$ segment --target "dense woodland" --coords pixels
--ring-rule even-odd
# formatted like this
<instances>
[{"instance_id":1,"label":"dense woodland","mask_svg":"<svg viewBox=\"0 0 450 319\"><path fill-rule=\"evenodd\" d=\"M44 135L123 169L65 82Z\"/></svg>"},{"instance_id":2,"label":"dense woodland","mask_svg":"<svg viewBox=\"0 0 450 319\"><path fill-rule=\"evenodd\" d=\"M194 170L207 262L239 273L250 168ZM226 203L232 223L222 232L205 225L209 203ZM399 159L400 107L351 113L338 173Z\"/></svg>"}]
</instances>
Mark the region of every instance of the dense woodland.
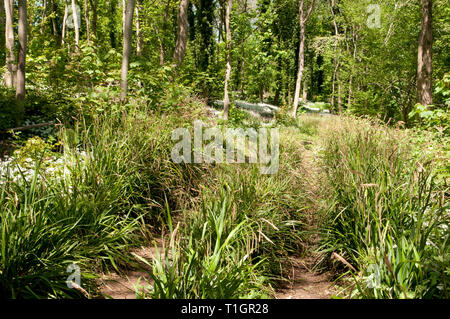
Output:
<instances>
[{"instance_id":1,"label":"dense woodland","mask_svg":"<svg viewBox=\"0 0 450 319\"><path fill-rule=\"evenodd\" d=\"M131 269L143 271L152 279L132 293L141 298L278 298L298 266L295 261L308 260L315 275L325 273L334 290L326 298L448 298L450 288L449 213L450 1L442 0L43 0L2 0L0 7L0 105L0 247L0 296L6 298L61 298L106 297L104 274L122 275ZM277 174L266 176L252 163L233 165L214 163L178 164L171 161L172 131L180 127L191 129L196 119L223 130L228 127L254 129L268 127L280 129L280 167ZM252 106L273 105L277 112L270 119L241 109L242 100ZM69 265L77 265L81 281L71 286L65 282ZM138 254L141 247L157 247L153 259ZM313 108L318 114L305 113Z\"/></svg>"}]
</instances>

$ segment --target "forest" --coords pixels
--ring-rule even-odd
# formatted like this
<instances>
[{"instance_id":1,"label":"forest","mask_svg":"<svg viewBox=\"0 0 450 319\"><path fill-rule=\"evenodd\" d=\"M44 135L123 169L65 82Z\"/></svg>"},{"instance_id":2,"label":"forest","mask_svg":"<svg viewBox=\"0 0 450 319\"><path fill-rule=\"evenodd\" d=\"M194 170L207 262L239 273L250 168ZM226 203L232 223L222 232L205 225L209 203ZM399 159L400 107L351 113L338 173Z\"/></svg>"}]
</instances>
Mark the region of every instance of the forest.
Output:
<instances>
[{"instance_id":1,"label":"forest","mask_svg":"<svg viewBox=\"0 0 450 319\"><path fill-rule=\"evenodd\" d=\"M449 299L450 290L450 248L448 227L450 220L450 0L0 0L0 299L426 299Z\"/></svg>"}]
</instances>

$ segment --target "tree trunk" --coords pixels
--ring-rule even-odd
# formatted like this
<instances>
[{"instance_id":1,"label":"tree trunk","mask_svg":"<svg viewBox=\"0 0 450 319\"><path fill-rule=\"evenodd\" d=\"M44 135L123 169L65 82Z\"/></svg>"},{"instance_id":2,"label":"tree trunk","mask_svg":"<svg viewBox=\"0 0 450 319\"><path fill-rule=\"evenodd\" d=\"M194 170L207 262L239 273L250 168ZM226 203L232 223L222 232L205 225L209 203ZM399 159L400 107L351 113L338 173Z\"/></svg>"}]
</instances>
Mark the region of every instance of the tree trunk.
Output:
<instances>
[{"instance_id":1,"label":"tree trunk","mask_svg":"<svg viewBox=\"0 0 450 319\"><path fill-rule=\"evenodd\" d=\"M16 80L16 71L17 67L15 63L14 44L13 18L13 0L4 0L5 14L5 35L6 57L5 85L10 88L15 86Z\"/></svg>"},{"instance_id":2,"label":"tree trunk","mask_svg":"<svg viewBox=\"0 0 450 319\"><path fill-rule=\"evenodd\" d=\"M294 98L293 113L293 117L296 117L300 96L300 92L303 74L304 68L304 56L305 34L305 28L304 24L301 24L300 31L300 37L299 58L299 65L295 91ZM302 0L300 1L303 2Z\"/></svg>"},{"instance_id":3,"label":"tree trunk","mask_svg":"<svg viewBox=\"0 0 450 319\"><path fill-rule=\"evenodd\" d=\"M76 0L72 0L71 6L72 8L72 14L75 31L75 42L76 52L78 52L79 48L79 32L80 22L78 21L78 17L76 7Z\"/></svg>"},{"instance_id":4,"label":"tree trunk","mask_svg":"<svg viewBox=\"0 0 450 319\"><path fill-rule=\"evenodd\" d=\"M19 122L23 119L24 109L25 87L25 68L27 45L27 0L18 0L19 9L18 32L19 51L18 49L18 66L16 84L16 98L18 102L17 111L17 122Z\"/></svg>"},{"instance_id":5,"label":"tree trunk","mask_svg":"<svg viewBox=\"0 0 450 319\"><path fill-rule=\"evenodd\" d=\"M298 107L300 98L300 93L301 87L304 68L304 51L305 43L306 23L308 20L312 11L314 4L314 0L312 0L306 16L304 14L304 0L299 0L299 4L300 34L299 57L299 66L296 84L294 99L293 112L291 116L296 117Z\"/></svg>"},{"instance_id":6,"label":"tree trunk","mask_svg":"<svg viewBox=\"0 0 450 319\"><path fill-rule=\"evenodd\" d=\"M108 27L109 29L110 43L112 48L116 49L117 47L116 34L115 30L115 26L114 19L110 19ZM109 13L110 17L114 17L116 13L117 0L109 0Z\"/></svg>"},{"instance_id":7,"label":"tree trunk","mask_svg":"<svg viewBox=\"0 0 450 319\"><path fill-rule=\"evenodd\" d=\"M179 8L177 17L178 25L178 31L176 45L173 58L179 68L180 64L181 65L184 55L186 48L188 32L188 20L187 16L188 10L189 0L180 0Z\"/></svg>"},{"instance_id":8,"label":"tree trunk","mask_svg":"<svg viewBox=\"0 0 450 319\"><path fill-rule=\"evenodd\" d=\"M90 32L91 34L90 25L90 19L89 12L88 1L86 0L84 0L84 12L86 24L86 30L87 38L87 42L90 43Z\"/></svg>"},{"instance_id":9,"label":"tree trunk","mask_svg":"<svg viewBox=\"0 0 450 319\"><path fill-rule=\"evenodd\" d=\"M136 11L136 35L137 39L136 48L136 52L137 56L141 56L142 54L144 40L143 42L143 36L141 28L139 11L143 9L142 8L141 0L137 0Z\"/></svg>"},{"instance_id":10,"label":"tree trunk","mask_svg":"<svg viewBox=\"0 0 450 319\"><path fill-rule=\"evenodd\" d=\"M230 98L229 100L228 86L231 74L231 46L232 42L230 24L230 18L232 7L232 0L228 0L227 5L225 17L226 39L226 73L225 77L224 96L224 120L228 120L229 112Z\"/></svg>"},{"instance_id":11,"label":"tree trunk","mask_svg":"<svg viewBox=\"0 0 450 319\"><path fill-rule=\"evenodd\" d=\"M93 0L89 0L92 10L93 15L92 18L92 35L93 33L95 40L97 37L97 27L98 13L97 15L98 0Z\"/></svg>"},{"instance_id":12,"label":"tree trunk","mask_svg":"<svg viewBox=\"0 0 450 319\"><path fill-rule=\"evenodd\" d=\"M418 45L418 59L417 82L417 86L418 102L423 105L428 105L432 104L432 0L422 0L422 19L421 28Z\"/></svg>"},{"instance_id":13,"label":"tree trunk","mask_svg":"<svg viewBox=\"0 0 450 319\"><path fill-rule=\"evenodd\" d=\"M68 0L65 0L65 8L63 20L62 33L61 39L61 43L64 44L65 42L66 29L68 16Z\"/></svg>"},{"instance_id":14,"label":"tree trunk","mask_svg":"<svg viewBox=\"0 0 450 319\"><path fill-rule=\"evenodd\" d=\"M123 35L123 53L121 73L121 101L125 102L127 94L128 88L127 74L128 74L130 56L132 47L132 42L131 44L132 36L133 16L135 5L135 0L128 0L126 7Z\"/></svg>"},{"instance_id":15,"label":"tree trunk","mask_svg":"<svg viewBox=\"0 0 450 319\"><path fill-rule=\"evenodd\" d=\"M44 29L47 17L46 18L47 6L47 0L43 0L43 8L42 19L40 29L40 33L42 34L44 33Z\"/></svg>"},{"instance_id":16,"label":"tree trunk","mask_svg":"<svg viewBox=\"0 0 450 319\"><path fill-rule=\"evenodd\" d=\"M170 4L170 0L167 0L167 1L164 13L164 17L163 22L162 31L159 38L160 40L160 66L164 65L165 59L165 47L164 42L165 36L167 29L167 23L169 11Z\"/></svg>"},{"instance_id":17,"label":"tree trunk","mask_svg":"<svg viewBox=\"0 0 450 319\"><path fill-rule=\"evenodd\" d=\"M52 18L51 16L52 27L53 35L58 44L59 43L59 39L57 31L56 21L55 18L57 14L57 13L54 0L51 0L51 4Z\"/></svg>"}]
</instances>

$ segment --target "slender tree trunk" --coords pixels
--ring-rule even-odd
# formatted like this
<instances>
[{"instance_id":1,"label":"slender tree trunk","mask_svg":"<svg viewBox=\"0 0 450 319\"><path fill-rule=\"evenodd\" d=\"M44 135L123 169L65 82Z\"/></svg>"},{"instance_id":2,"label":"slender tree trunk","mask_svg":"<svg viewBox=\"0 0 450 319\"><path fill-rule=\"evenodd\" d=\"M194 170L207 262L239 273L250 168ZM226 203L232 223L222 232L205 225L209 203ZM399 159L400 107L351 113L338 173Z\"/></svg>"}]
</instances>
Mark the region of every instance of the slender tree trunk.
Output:
<instances>
[{"instance_id":1,"label":"slender tree trunk","mask_svg":"<svg viewBox=\"0 0 450 319\"><path fill-rule=\"evenodd\" d=\"M422 16L421 29L419 37L418 50L418 59L417 82L417 86L418 102L423 105L428 105L432 104L432 32L432 0L422 0Z\"/></svg>"},{"instance_id":2,"label":"slender tree trunk","mask_svg":"<svg viewBox=\"0 0 450 319\"><path fill-rule=\"evenodd\" d=\"M51 17L52 27L53 35L55 39L58 43L59 42L56 24L55 17L57 14L54 0L51 0L51 5L52 19Z\"/></svg>"},{"instance_id":3,"label":"slender tree trunk","mask_svg":"<svg viewBox=\"0 0 450 319\"><path fill-rule=\"evenodd\" d=\"M184 57L185 52L186 48L188 33L188 19L187 15L188 11L189 0L180 0L177 18L178 24L178 29L176 45L173 58L176 63L178 67L180 66Z\"/></svg>"},{"instance_id":4,"label":"slender tree trunk","mask_svg":"<svg viewBox=\"0 0 450 319\"><path fill-rule=\"evenodd\" d=\"M160 40L160 66L164 65L165 59L165 46L164 41L167 28L167 22L169 13L170 1L171 0L167 0L165 9L164 14L163 24L162 28L162 32L159 38Z\"/></svg>"},{"instance_id":5,"label":"slender tree trunk","mask_svg":"<svg viewBox=\"0 0 450 319\"><path fill-rule=\"evenodd\" d=\"M64 46L65 40L66 30L68 15L68 0L65 0L65 8L63 20L62 31L61 42Z\"/></svg>"},{"instance_id":6,"label":"slender tree trunk","mask_svg":"<svg viewBox=\"0 0 450 319\"><path fill-rule=\"evenodd\" d=\"M136 38L137 36L136 52L137 56L141 56L142 55L143 45L144 44L142 31L141 28L140 14L139 13L142 8L141 0L137 0L136 9Z\"/></svg>"},{"instance_id":7,"label":"slender tree trunk","mask_svg":"<svg viewBox=\"0 0 450 319\"><path fill-rule=\"evenodd\" d=\"M110 19L108 27L109 29L110 43L112 48L116 49L117 47L116 35L115 28L114 19ZM117 1L118 0L109 0L109 13L110 17L114 17L116 13Z\"/></svg>"},{"instance_id":8,"label":"slender tree trunk","mask_svg":"<svg viewBox=\"0 0 450 319\"><path fill-rule=\"evenodd\" d=\"M306 15L304 15L304 0L299 0L299 7L300 15L299 13L300 25L300 33L299 56L299 66L296 84L294 99L293 112L291 116L296 117L298 107L300 98L300 92L303 74L304 68L304 51L305 43L306 23L308 20L312 11L314 4L314 0L311 1L310 6Z\"/></svg>"},{"instance_id":9,"label":"slender tree trunk","mask_svg":"<svg viewBox=\"0 0 450 319\"><path fill-rule=\"evenodd\" d=\"M86 24L86 28L87 42L90 43L90 36L91 32L90 25L90 17L89 12L88 1L86 0L84 0L84 13Z\"/></svg>"},{"instance_id":10,"label":"slender tree trunk","mask_svg":"<svg viewBox=\"0 0 450 319\"><path fill-rule=\"evenodd\" d=\"M5 12L4 1L2 1L0 0L0 43L6 43L5 40L4 35L5 37L5 33L6 19Z\"/></svg>"},{"instance_id":11,"label":"slender tree trunk","mask_svg":"<svg viewBox=\"0 0 450 319\"><path fill-rule=\"evenodd\" d=\"M18 66L16 84L16 98L18 102L17 117L17 121L19 122L23 119L24 109L25 87L25 65L26 61L27 41L27 0L18 0L19 9L18 32L18 40L19 44L18 53Z\"/></svg>"},{"instance_id":12,"label":"slender tree trunk","mask_svg":"<svg viewBox=\"0 0 450 319\"><path fill-rule=\"evenodd\" d=\"M228 120L230 102L228 90L228 86L231 74L231 48L232 42L230 24L230 18L232 7L232 0L228 0L227 3L225 18L226 38L226 73L225 77L224 96L224 120Z\"/></svg>"},{"instance_id":13,"label":"slender tree trunk","mask_svg":"<svg viewBox=\"0 0 450 319\"><path fill-rule=\"evenodd\" d=\"M91 30L93 35L94 35L95 39L97 38L97 27L98 13L97 15L98 0L89 0L92 10L92 26Z\"/></svg>"},{"instance_id":14,"label":"slender tree trunk","mask_svg":"<svg viewBox=\"0 0 450 319\"><path fill-rule=\"evenodd\" d=\"M125 29L126 11L126 8L127 0L122 0L122 12L123 18L122 23L123 25L122 28L123 33Z\"/></svg>"},{"instance_id":15,"label":"slender tree trunk","mask_svg":"<svg viewBox=\"0 0 450 319\"><path fill-rule=\"evenodd\" d=\"M339 32L336 20L336 16L334 11L335 1L331 0L331 11L333 18L333 23L335 32L334 57L334 71L332 79L332 90L331 105L334 110L335 106L335 93L336 81L338 88L338 109L339 115L342 111L341 90L340 76L339 71L340 63L339 58L340 54L339 39Z\"/></svg>"},{"instance_id":16,"label":"slender tree trunk","mask_svg":"<svg viewBox=\"0 0 450 319\"><path fill-rule=\"evenodd\" d=\"M15 63L14 42L13 19L13 0L4 0L5 14L5 35L6 57L5 85L8 87L15 87L16 71L17 67Z\"/></svg>"},{"instance_id":17,"label":"slender tree trunk","mask_svg":"<svg viewBox=\"0 0 450 319\"><path fill-rule=\"evenodd\" d=\"M76 7L76 0L72 0L71 4L72 10L72 14L75 31L75 48L76 52L78 52L79 48L79 34L80 34L79 30L80 26L80 22L78 21L78 17Z\"/></svg>"},{"instance_id":18,"label":"slender tree trunk","mask_svg":"<svg viewBox=\"0 0 450 319\"><path fill-rule=\"evenodd\" d=\"M47 6L47 0L43 0L43 8L42 19L40 29L40 33L43 34L46 21L47 17L46 18Z\"/></svg>"},{"instance_id":19,"label":"slender tree trunk","mask_svg":"<svg viewBox=\"0 0 450 319\"><path fill-rule=\"evenodd\" d=\"M128 84L127 77L128 73L130 56L132 47L132 42L131 44L132 36L133 16L135 5L135 0L128 0L126 7L124 26L123 35L123 53L121 73L121 101L125 102L127 94L128 88Z\"/></svg>"}]
</instances>

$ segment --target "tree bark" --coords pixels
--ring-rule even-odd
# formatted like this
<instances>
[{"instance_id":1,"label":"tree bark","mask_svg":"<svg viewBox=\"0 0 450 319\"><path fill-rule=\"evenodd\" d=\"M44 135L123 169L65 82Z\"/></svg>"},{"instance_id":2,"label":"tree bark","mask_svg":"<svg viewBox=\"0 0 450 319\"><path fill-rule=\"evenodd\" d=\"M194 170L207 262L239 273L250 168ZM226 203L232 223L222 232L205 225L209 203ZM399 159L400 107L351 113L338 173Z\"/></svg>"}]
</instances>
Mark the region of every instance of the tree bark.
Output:
<instances>
[{"instance_id":1,"label":"tree bark","mask_svg":"<svg viewBox=\"0 0 450 319\"><path fill-rule=\"evenodd\" d=\"M68 16L68 0L65 0L65 8L63 20L62 33L61 39L61 43L64 44L65 42L66 29Z\"/></svg>"},{"instance_id":2,"label":"tree bark","mask_svg":"<svg viewBox=\"0 0 450 319\"><path fill-rule=\"evenodd\" d=\"M17 111L17 122L19 122L23 119L24 109L25 87L25 68L27 45L27 0L18 0L19 9L18 32L19 51L18 49L18 66L16 84L16 98L18 102Z\"/></svg>"},{"instance_id":3,"label":"tree bark","mask_svg":"<svg viewBox=\"0 0 450 319\"><path fill-rule=\"evenodd\" d=\"M231 46L232 42L230 24L230 18L232 7L232 0L228 0L227 3L225 18L226 40L226 70L224 90L224 120L228 120L229 114L230 98L229 100L228 86L231 74Z\"/></svg>"},{"instance_id":4,"label":"tree bark","mask_svg":"<svg viewBox=\"0 0 450 319\"><path fill-rule=\"evenodd\" d=\"M75 31L75 40L76 52L80 51L79 50L79 29L80 25L78 19L78 17L76 9L76 0L72 0L71 6L72 8L72 12L73 20Z\"/></svg>"},{"instance_id":5,"label":"tree bark","mask_svg":"<svg viewBox=\"0 0 450 319\"><path fill-rule=\"evenodd\" d=\"M311 1L310 6L305 17L304 10L304 0L299 0L299 9L300 31L299 57L299 66L296 84L294 99L293 112L291 116L296 117L300 98L300 93L303 74L304 68L304 51L305 43L306 23L308 20L312 11L314 4L314 0Z\"/></svg>"},{"instance_id":6,"label":"tree bark","mask_svg":"<svg viewBox=\"0 0 450 319\"><path fill-rule=\"evenodd\" d=\"M178 24L178 28L176 45L173 58L176 63L178 67L180 66L184 57L187 42L188 30L188 19L187 15L188 11L189 0L180 0L177 18Z\"/></svg>"},{"instance_id":7,"label":"tree bark","mask_svg":"<svg viewBox=\"0 0 450 319\"><path fill-rule=\"evenodd\" d=\"M43 0L43 8L42 19L40 29L40 33L42 34L44 33L44 29L47 17L46 15L47 9L47 0Z\"/></svg>"},{"instance_id":8,"label":"tree bark","mask_svg":"<svg viewBox=\"0 0 450 319\"><path fill-rule=\"evenodd\" d=\"M10 88L15 86L16 80L16 72L17 68L14 50L14 42L13 19L13 0L4 0L5 14L5 35L6 57L5 85Z\"/></svg>"},{"instance_id":9,"label":"tree bark","mask_svg":"<svg viewBox=\"0 0 450 319\"><path fill-rule=\"evenodd\" d=\"M58 36L56 22L55 18L57 14L57 13L54 0L51 0L51 4L52 18L51 16L52 27L53 35L55 39L58 43L59 38Z\"/></svg>"},{"instance_id":10,"label":"tree bark","mask_svg":"<svg viewBox=\"0 0 450 319\"><path fill-rule=\"evenodd\" d=\"M84 0L84 12L86 24L86 30L87 38L87 42L90 43L90 36L91 32L90 27L90 17L89 12L88 1L86 0Z\"/></svg>"},{"instance_id":11,"label":"tree bark","mask_svg":"<svg viewBox=\"0 0 450 319\"><path fill-rule=\"evenodd\" d=\"M144 44L142 31L140 22L140 18L139 11L143 9L142 8L141 0L137 0L136 11L136 35L137 39L136 48L136 52L137 56L141 56L142 55L143 45Z\"/></svg>"},{"instance_id":12,"label":"tree bark","mask_svg":"<svg viewBox=\"0 0 450 319\"><path fill-rule=\"evenodd\" d=\"M121 101L125 102L127 94L128 88L128 83L127 78L129 66L130 54L131 54L132 42L131 44L132 36L133 16L135 5L135 0L128 0L127 4L124 18L123 43L123 52L121 74Z\"/></svg>"},{"instance_id":13,"label":"tree bark","mask_svg":"<svg viewBox=\"0 0 450 319\"><path fill-rule=\"evenodd\" d=\"M335 11L334 12L335 1L331 0L331 11L333 18L333 23L335 32L334 59L334 69L332 86L332 90L331 105L334 110L335 102L334 98L335 90L335 86L337 81L338 91L338 98L337 96L338 104L338 111L340 115L342 112L341 88L339 69L340 65L339 57L340 55L340 47L338 42L339 40L339 30L337 25Z\"/></svg>"},{"instance_id":14,"label":"tree bark","mask_svg":"<svg viewBox=\"0 0 450 319\"><path fill-rule=\"evenodd\" d=\"M89 0L92 10L93 15L92 18L92 33L94 36L96 40L97 37L97 24L98 16L97 12L98 4L98 0Z\"/></svg>"},{"instance_id":15,"label":"tree bark","mask_svg":"<svg viewBox=\"0 0 450 319\"><path fill-rule=\"evenodd\" d=\"M423 105L428 105L432 104L432 32L432 0L422 0L422 16L421 29L418 44L418 59L417 82L417 86L418 102Z\"/></svg>"}]
</instances>

